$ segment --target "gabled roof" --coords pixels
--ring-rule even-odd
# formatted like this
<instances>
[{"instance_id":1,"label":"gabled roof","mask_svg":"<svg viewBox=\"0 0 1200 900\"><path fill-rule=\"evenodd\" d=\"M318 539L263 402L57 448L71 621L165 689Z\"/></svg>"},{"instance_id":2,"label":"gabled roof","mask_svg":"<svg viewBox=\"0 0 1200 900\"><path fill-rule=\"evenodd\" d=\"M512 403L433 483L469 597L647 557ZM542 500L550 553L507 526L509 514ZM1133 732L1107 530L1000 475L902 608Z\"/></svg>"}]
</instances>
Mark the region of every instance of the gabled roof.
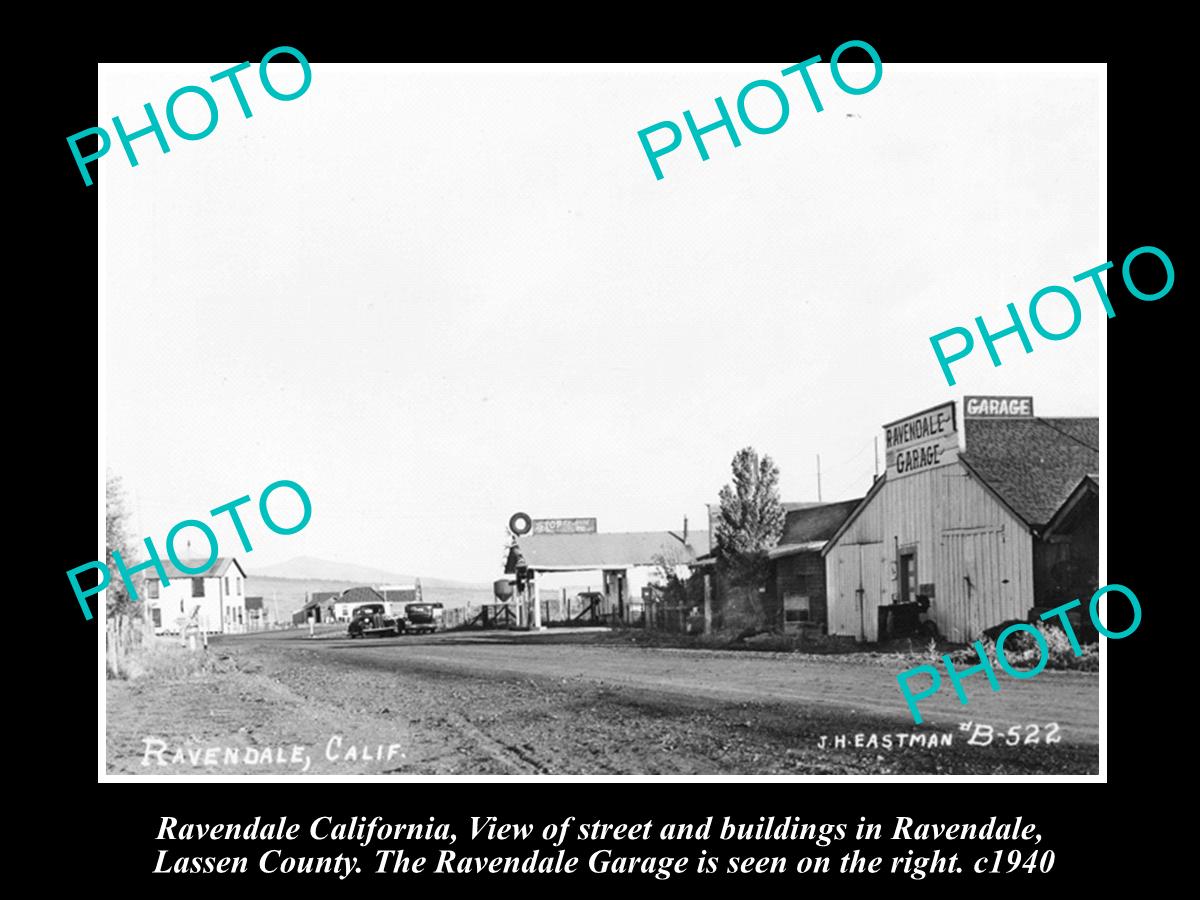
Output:
<instances>
[{"instance_id":1,"label":"gabled roof","mask_svg":"<svg viewBox=\"0 0 1200 900\"><path fill-rule=\"evenodd\" d=\"M822 556L826 556L836 542L879 492L883 487L886 481L886 473L874 481L868 492L857 504L832 535L825 543L822 549Z\"/></svg>"},{"instance_id":2,"label":"gabled roof","mask_svg":"<svg viewBox=\"0 0 1200 900\"><path fill-rule=\"evenodd\" d=\"M819 551L860 504L862 497L853 500L822 504L784 504L787 510L784 529L777 546L768 553L769 558L777 558L803 552Z\"/></svg>"},{"instance_id":3,"label":"gabled roof","mask_svg":"<svg viewBox=\"0 0 1200 900\"><path fill-rule=\"evenodd\" d=\"M709 550L709 535L707 531L689 532L686 545L670 532L649 532L552 534L529 534L522 536L510 550L505 572L515 572L519 555L527 567L536 570L565 570L615 569L656 564L658 557L677 558L680 564L688 564Z\"/></svg>"},{"instance_id":4,"label":"gabled roof","mask_svg":"<svg viewBox=\"0 0 1200 900\"><path fill-rule=\"evenodd\" d=\"M220 577L226 575L233 566L243 577L247 576L235 557L219 557L208 569L201 573L184 573L169 560L163 560L162 564L167 576L168 581L177 579L181 580L200 577ZM184 565L190 568L196 568L203 564L206 560L180 560ZM146 572L146 578L154 580L160 580L157 571L152 567Z\"/></svg>"},{"instance_id":5,"label":"gabled roof","mask_svg":"<svg viewBox=\"0 0 1200 900\"><path fill-rule=\"evenodd\" d=\"M1084 476L1090 476L1099 469L1099 418L1030 418L1005 419L969 418L964 419L966 450L958 455L958 463L1015 516L1031 529L1042 529L1070 496ZM827 542L822 552L826 553L886 484L886 475L877 479L868 493Z\"/></svg>"},{"instance_id":6,"label":"gabled roof","mask_svg":"<svg viewBox=\"0 0 1200 900\"><path fill-rule=\"evenodd\" d=\"M1047 523L1042 535L1047 538L1060 530L1070 530L1072 526L1072 520L1074 512L1081 508L1081 504L1088 498L1099 498L1099 476L1095 473L1084 477Z\"/></svg>"},{"instance_id":7,"label":"gabled roof","mask_svg":"<svg viewBox=\"0 0 1200 900\"><path fill-rule=\"evenodd\" d=\"M828 540L862 500L861 496L852 500L816 505L811 505L787 511L784 529L779 541L780 544L804 543L809 541Z\"/></svg>"},{"instance_id":8,"label":"gabled roof","mask_svg":"<svg viewBox=\"0 0 1200 900\"><path fill-rule=\"evenodd\" d=\"M310 609L325 606L334 602L340 597L340 593L334 592L321 592L320 594L314 593L306 603L302 609Z\"/></svg>"},{"instance_id":9,"label":"gabled roof","mask_svg":"<svg viewBox=\"0 0 1200 900\"><path fill-rule=\"evenodd\" d=\"M373 588L368 586L359 586L348 589L335 599L335 603L349 603L353 604L370 603L380 603L385 602L383 596Z\"/></svg>"},{"instance_id":10,"label":"gabled roof","mask_svg":"<svg viewBox=\"0 0 1200 900\"><path fill-rule=\"evenodd\" d=\"M1047 524L1085 476L1099 469L1099 418L1032 418L964 419L966 449L962 455L973 473L1003 499L1019 518L1032 527L1039 528Z\"/></svg>"}]
</instances>

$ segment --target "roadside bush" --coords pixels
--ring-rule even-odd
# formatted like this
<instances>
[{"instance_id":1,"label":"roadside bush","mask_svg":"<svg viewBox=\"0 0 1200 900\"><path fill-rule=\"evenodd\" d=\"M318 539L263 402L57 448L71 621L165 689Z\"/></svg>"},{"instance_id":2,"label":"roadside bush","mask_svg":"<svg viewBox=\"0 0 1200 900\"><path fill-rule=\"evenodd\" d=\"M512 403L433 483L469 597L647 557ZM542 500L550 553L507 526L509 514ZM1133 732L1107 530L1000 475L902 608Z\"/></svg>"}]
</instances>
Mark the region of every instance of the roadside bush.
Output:
<instances>
[{"instance_id":1,"label":"roadside bush","mask_svg":"<svg viewBox=\"0 0 1200 900\"><path fill-rule=\"evenodd\" d=\"M1046 669L1099 672L1099 660L1098 643L1082 645L1082 656L1076 656L1069 638L1061 628L1046 622L1039 622L1035 624L1048 647ZM1035 638L1025 630L1009 635L1004 644L1006 661L1015 669L1032 669L1038 662L1041 652ZM973 647L967 647L949 655L956 665L969 666L978 661ZM980 640L989 658L999 671L996 643L990 638L981 635Z\"/></svg>"}]
</instances>

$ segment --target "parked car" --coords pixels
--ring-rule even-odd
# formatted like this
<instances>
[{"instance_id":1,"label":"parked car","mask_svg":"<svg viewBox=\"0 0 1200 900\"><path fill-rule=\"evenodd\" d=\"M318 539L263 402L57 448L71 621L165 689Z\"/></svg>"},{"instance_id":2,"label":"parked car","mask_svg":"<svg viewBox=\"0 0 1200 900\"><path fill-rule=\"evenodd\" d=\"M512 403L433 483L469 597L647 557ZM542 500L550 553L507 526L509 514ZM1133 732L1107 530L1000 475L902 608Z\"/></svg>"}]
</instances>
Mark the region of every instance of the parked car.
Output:
<instances>
[{"instance_id":1,"label":"parked car","mask_svg":"<svg viewBox=\"0 0 1200 900\"><path fill-rule=\"evenodd\" d=\"M355 608L352 614L347 633L350 638L365 637L371 635L399 635L404 629L404 620L388 616L384 604L365 604Z\"/></svg>"},{"instance_id":2,"label":"parked car","mask_svg":"<svg viewBox=\"0 0 1200 900\"><path fill-rule=\"evenodd\" d=\"M443 611L443 604L439 603L415 602L406 604L402 630L414 633L431 633L437 631L440 625Z\"/></svg>"}]
</instances>

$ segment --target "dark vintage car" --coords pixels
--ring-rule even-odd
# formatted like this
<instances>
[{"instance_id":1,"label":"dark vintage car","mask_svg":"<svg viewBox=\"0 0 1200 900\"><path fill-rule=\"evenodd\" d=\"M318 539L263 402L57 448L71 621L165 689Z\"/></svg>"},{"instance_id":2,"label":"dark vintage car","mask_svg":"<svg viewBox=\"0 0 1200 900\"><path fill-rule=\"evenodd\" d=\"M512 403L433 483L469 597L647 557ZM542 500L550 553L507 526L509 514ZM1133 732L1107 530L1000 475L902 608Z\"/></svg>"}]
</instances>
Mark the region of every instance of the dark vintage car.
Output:
<instances>
[{"instance_id":1,"label":"dark vintage car","mask_svg":"<svg viewBox=\"0 0 1200 900\"><path fill-rule=\"evenodd\" d=\"M405 609L405 619L402 627L405 631L415 633L431 633L437 631L440 625L444 605L440 603L415 602L406 604Z\"/></svg>"},{"instance_id":2,"label":"dark vintage car","mask_svg":"<svg viewBox=\"0 0 1200 900\"><path fill-rule=\"evenodd\" d=\"M372 635L398 635L404 630L404 621L395 619L387 615L385 606L381 604L365 604L354 609L347 633L350 638L364 637Z\"/></svg>"}]
</instances>

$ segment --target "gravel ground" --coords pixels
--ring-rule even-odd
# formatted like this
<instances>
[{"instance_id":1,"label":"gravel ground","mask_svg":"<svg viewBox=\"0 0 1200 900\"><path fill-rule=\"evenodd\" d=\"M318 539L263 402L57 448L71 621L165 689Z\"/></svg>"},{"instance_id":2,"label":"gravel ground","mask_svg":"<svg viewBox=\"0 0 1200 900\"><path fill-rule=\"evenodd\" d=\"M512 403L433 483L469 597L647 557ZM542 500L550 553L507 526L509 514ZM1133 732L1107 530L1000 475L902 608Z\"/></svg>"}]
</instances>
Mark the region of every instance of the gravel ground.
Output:
<instances>
[{"instance_id":1,"label":"gravel ground","mask_svg":"<svg viewBox=\"0 0 1200 900\"><path fill-rule=\"evenodd\" d=\"M351 641L338 631L310 640L300 631L215 639L208 671L168 681L151 676L107 685L107 768L112 775L401 774L497 775L514 774L944 774L1095 773L1098 769L1098 677L1088 673L1046 672L1026 682L1001 677L1002 691L991 693L982 675L967 682L971 704L961 707L949 687L922 707L928 724L915 727L896 688L895 671L855 655L826 656L638 647L605 634L552 632L546 635L449 633L430 636ZM964 722L989 724L997 732L987 746L969 745Z\"/></svg>"}]
</instances>

